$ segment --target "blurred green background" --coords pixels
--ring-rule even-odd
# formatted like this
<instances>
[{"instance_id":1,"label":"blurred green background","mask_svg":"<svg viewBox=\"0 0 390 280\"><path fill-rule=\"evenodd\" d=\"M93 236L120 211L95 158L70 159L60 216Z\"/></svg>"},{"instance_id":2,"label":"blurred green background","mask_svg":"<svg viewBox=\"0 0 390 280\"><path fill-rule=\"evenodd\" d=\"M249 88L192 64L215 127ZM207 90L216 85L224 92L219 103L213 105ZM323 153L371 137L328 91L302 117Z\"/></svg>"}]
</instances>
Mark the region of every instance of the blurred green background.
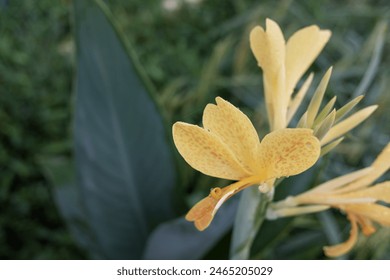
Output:
<instances>
[{"instance_id":1,"label":"blurred green background","mask_svg":"<svg viewBox=\"0 0 390 280\"><path fill-rule=\"evenodd\" d=\"M333 32L330 41L312 68L318 80L329 66L335 66L326 96L328 100L336 94L338 107L359 94L368 94L358 107L376 104L381 105L372 117L348 135L347 139L320 164L315 176L305 175L312 185L364 166L368 166L390 139L390 119L388 111L390 104L389 56L390 37L387 27L390 17L390 4L386 1L295 1L291 0L275 1L145 0L111 0L106 3L114 16L124 38L130 42L142 66L157 92L156 100L168 125L177 120L198 123L205 105L218 96L226 97L251 117L262 136L266 131L266 116L262 99L261 73L249 49L248 36L250 28L257 24L264 26L265 17L278 21L287 38L300 27L316 24ZM73 117L76 62L72 1L41 1L0 0L0 259L82 259L91 257L73 239L56 205L53 192L54 185L45 167L53 161L73 158L72 121ZM253 258L323 258L321 247L332 240L323 224L334 225L345 240L349 227L344 217L335 212L298 218L281 227L280 239L270 241L256 240ZM179 193L184 197L177 207L176 214L183 214L191 204L207 191L217 181L185 167L184 161L179 162L182 166L180 184L188 186ZM369 239L362 239L349 258L390 259L390 229L382 229ZM230 237L228 232L203 258L225 258ZM287 195L281 191L280 196Z\"/></svg>"}]
</instances>

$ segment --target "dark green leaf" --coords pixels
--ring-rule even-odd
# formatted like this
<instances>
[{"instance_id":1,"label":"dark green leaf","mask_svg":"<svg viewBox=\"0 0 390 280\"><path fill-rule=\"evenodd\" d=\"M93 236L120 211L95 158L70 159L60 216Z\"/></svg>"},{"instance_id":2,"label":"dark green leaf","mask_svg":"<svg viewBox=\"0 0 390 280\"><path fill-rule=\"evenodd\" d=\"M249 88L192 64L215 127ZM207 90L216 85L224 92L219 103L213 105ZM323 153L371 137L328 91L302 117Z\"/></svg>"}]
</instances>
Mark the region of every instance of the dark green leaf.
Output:
<instances>
[{"instance_id":1,"label":"dark green leaf","mask_svg":"<svg viewBox=\"0 0 390 280\"><path fill-rule=\"evenodd\" d=\"M80 187L88 221L96 237L96 243L102 253L101 258L130 259L140 258L149 233L160 223L173 217L172 191L175 184L175 175L173 161L168 140L162 119L150 94L150 87L142 74L140 65L114 25L112 17L102 1L80 0L74 1L78 67L77 71L75 127L76 163L78 174L78 183Z\"/></svg>"},{"instance_id":2,"label":"dark green leaf","mask_svg":"<svg viewBox=\"0 0 390 280\"><path fill-rule=\"evenodd\" d=\"M80 198L80 191L77 187L75 181L75 176L74 163L65 158L57 158L53 159L49 159L41 160L41 164L44 170L46 176L54 187L53 194L55 202L61 214L74 238L81 247L88 250L92 257L98 255L98 253L93 251L94 250L92 237L89 230L88 232L85 214Z\"/></svg>"},{"instance_id":3,"label":"dark green leaf","mask_svg":"<svg viewBox=\"0 0 390 280\"><path fill-rule=\"evenodd\" d=\"M210 226L205 231L201 232L196 229L193 224L187 221L182 217L161 225L150 235L144 256L147 259L200 259L209 251L232 226L238 203L238 199L234 199L222 207L218 212Z\"/></svg>"}]
</instances>

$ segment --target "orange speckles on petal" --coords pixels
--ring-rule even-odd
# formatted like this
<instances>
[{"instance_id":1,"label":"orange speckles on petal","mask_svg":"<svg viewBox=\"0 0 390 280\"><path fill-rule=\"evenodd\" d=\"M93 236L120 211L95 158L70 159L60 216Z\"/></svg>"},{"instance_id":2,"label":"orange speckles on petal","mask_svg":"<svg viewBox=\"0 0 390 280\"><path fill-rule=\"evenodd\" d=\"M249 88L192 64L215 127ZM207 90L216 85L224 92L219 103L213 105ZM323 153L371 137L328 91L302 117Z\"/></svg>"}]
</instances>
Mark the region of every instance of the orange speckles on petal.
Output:
<instances>
[{"instance_id":1,"label":"orange speckles on petal","mask_svg":"<svg viewBox=\"0 0 390 280\"><path fill-rule=\"evenodd\" d=\"M281 129L265 136L260 145L258 155L268 166L268 179L294 175L301 173L311 167L318 159L320 152L320 144L317 138L313 136L313 131L309 129Z\"/></svg>"}]
</instances>

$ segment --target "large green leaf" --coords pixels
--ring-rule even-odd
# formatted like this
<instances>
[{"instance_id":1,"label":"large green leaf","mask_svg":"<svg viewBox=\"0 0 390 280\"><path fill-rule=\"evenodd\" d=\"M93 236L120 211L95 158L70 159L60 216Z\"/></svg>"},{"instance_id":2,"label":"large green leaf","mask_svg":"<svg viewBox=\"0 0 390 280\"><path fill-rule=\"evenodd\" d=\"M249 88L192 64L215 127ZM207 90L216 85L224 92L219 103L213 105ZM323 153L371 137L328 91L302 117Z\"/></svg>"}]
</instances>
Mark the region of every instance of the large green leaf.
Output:
<instances>
[{"instance_id":1,"label":"large green leaf","mask_svg":"<svg viewBox=\"0 0 390 280\"><path fill-rule=\"evenodd\" d=\"M94 251L97 247L93 245L94 241L90 231L89 231L82 202L80 196L80 191L77 187L75 181L75 176L74 163L70 160L66 158L44 158L40 162L46 177L54 187L52 191L53 197L56 204L62 217L66 222L68 228L75 240L79 245L82 248L89 252L91 256L97 256L98 253Z\"/></svg>"},{"instance_id":2,"label":"large green leaf","mask_svg":"<svg viewBox=\"0 0 390 280\"><path fill-rule=\"evenodd\" d=\"M140 258L148 236L156 225L173 217L172 191L176 180L170 146L162 120L154 102L148 86L135 57L113 23L112 17L103 2L96 0L74 0L77 50L77 72L75 126L75 146L78 181L86 211L86 216L100 252L99 258L131 259Z\"/></svg>"},{"instance_id":3,"label":"large green leaf","mask_svg":"<svg viewBox=\"0 0 390 280\"><path fill-rule=\"evenodd\" d=\"M150 235L144 254L144 259L199 259L205 256L208 251L231 229L238 204L238 199L234 198L229 202L225 203L213 220L210 226L203 232L198 231L193 224L187 221L182 217L176 219L162 224Z\"/></svg>"}]
</instances>

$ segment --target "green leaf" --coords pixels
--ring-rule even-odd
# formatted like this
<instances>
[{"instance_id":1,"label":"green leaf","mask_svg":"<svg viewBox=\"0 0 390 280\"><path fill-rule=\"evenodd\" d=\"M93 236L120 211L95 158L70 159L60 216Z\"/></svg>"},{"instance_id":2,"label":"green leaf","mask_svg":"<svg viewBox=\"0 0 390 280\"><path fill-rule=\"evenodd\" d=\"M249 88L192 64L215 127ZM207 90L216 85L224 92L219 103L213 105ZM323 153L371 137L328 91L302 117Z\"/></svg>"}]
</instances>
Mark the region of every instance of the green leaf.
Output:
<instances>
[{"instance_id":1,"label":"green leaf","mask_svg":"<svg viewBox=\"0 0 390 280\"><path fill-rule=\"evenodd\" d=\"M0 8L7 8L8 4L8 1L6 0L0 0Z\"/></svg>"},{"instance_id":2,"label":"green leaf","mask_svg":"<svg viewBox=\"0 0 390 280\"><path fill-rule=\"evenodd\" d=\"M87 227L87 223L83 206L81 202L80 191L77 187L75 181L75 174L74 163L70 160L66 158L55 158L51 159L43 159L39 161L43 169L45 176L54 188L52 192L53 194L54 200L59 210L61 215L66 222L70 232L79 245L90 252L91 257L97 256L99 252L94 252L94 248L92 245L94 242L93 237Z\"/></svg>"},{"instance_id":3,"label":"green leaf","mask_svg":"<svg viewBox=\"0 0 390 280\"><path fill-rule=\"evenodd\" d=\"M318 213L317 216L321 224L325 234L328 244L338 244L343 242L341 231L334 216L331 211L323 211L325 212ZM346 257L345 256L341 256L337 258L340 259L346 259Z\"/></svg>"},{"instance_id":4,"label":"green leaf","mask_svg":"<svg viewBox=\"0 0 390 280\"><path fill-rule=\"evenodd\" d=\"M174 217L172 194L176 179L173 160L167 135L163 122L151 94L151 89L134 54L114 24L113 17L102 1L95 0L74 0L75 16L75 25L77 48L77 70L75 128L75 146L78 181L89 224L96 237L96 243L101 253L101 258L124 259L136 259L141 257L148 235L160 223Z\"/></svg>"},{"instance_id":5,"label":"green leaf","mask_svg":"<svg viewBox=\"0 0 390 280\"><path fill-rule=\"evenodd\" d=\"M187 221L182 217L162 224L151 234L144 255L144 259L185 259L199 259L205 256L208 251L231 229L238 204L238 199L234 199L224 204L218 212L210 226L203 232L198 231L193 224Z\"/></svg>"},{"instance_id":6,"label":"green leaf","mask_svg":"<svg viewBox=\"0 0 390 280\"><path fill-rule=\"evenodd\" d=\"M322 254L322 248L321 244L325 244L325 237L322 231L316 230L311 230L305 229L304 231L296 234L287 238L278 246L274 249L276 252L276 257L279 259L296 259L300 260L305 259L314 259L319 257L317 256Z\"/></svg>"},{"instance_id":7,"label":"green leaf","mask_svg":"<svg viewBox=\"0 0 390 280\"><path fill-rule=\"evenodd\" d=\"M252 244L264 220L267 207L273 197L273 189L268 193L260 193L258 187L252 187L243 191L240 200L239 205L234 224L232 242L231 241L230 259L249 259Z\"/></svg>"},{"instance_id":8,"label":"green leaf","mask_svg":"<svg viewBox=\"0 0 390 280\"><path fill-rule=\"evenodd\" d=\"M260 231L257 234L254 240L253 245L251 249L252 254L251 258L256 259L270 259L274 258L274 247L284 240L290 233L293 227L293 218L281 218L283 219L273 220L269 221L269 220L264 221Z\"/></svg>"}]
</instances>

